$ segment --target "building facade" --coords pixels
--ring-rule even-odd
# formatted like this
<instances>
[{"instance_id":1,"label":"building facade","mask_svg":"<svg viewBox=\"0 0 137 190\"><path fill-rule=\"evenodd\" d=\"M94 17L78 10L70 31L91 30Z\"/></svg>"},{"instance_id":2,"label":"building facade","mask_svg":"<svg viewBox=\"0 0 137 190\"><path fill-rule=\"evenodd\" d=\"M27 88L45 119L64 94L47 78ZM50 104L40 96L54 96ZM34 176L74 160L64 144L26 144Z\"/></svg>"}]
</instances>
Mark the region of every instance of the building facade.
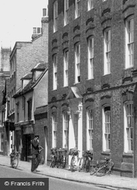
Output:
<instances>
[{"instance_id":1,"label":"building facade","mask_svg":"<svg viewBox=\"0 0 137 190\"><path fill-rule=\"evenodd\" d=\"M136 15L137 6L135 0L55 0L49 0L49 146L58 148L62 147L71 148L77 147L80 151L80 157L85 149L93 151L93 159L97 160L107 156L112 158L115 164L114 173L125 176L136 176L137 172L136 127L136 85L137 79L136 73L137 65L136 61L137 57L136 54L137 42L136 38L137 26L137 13Z\"/></svg>"},{"instance_id":2,"label":"building facade","mask_svg":"<svg viewBox=\"0 0 137 190\"><path fill-rule=\"evenodd\" d=\"M22 84L20 79L37 64L43 62L43 63L47 63L48 59L48 33L48 17L46 11L46 9L43 9L43 16L41 20L41 27L35 27L33 28L32 41L28 42L16 42L15 45L12 50L10 57L10 76L9 93L10 105L8 119L9 123L14 123L15 121L15 102L13 96L21 87L22 89ZM13 142L15 142L15 127L14 125L14 129L12 132L12 136ZM12 149L13 147L14 149L14 144L13 145Z\"/></svg>"},{"instance_id":3,"label":"building facade","mask_svg":"<svg viewBox=\"0 0 137 190\"><path fill-rule=\"evenodd\" d=\"M44 130L44 126L37 126L35 128L35 120L34 113L37 107L44 106L42 105L47 105L48 98L47 94L48 90L47 91L48 75L47 64L42 63L38 63L31 71L33 73L29 73L25 75L22 79L22 88L14 94L15 106L15 124L14 122L15 128L15 149L21 153L21 160L28 161L29 161L31 154L31 141L34 137L34 134L38 134L41 136L43 133L38 132L40 127L42 128L43 127L43 132ZM40 137L40 142L42 138L43 137Z\"/></svg>"}]
</instances>

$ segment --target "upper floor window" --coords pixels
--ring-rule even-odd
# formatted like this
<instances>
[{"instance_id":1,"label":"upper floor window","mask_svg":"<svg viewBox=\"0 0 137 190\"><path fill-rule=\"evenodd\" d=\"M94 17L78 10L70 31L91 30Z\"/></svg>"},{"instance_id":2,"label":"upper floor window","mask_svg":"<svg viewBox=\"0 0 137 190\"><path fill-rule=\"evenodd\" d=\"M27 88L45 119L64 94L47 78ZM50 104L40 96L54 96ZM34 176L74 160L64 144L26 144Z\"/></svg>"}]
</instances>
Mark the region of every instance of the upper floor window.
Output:
<instances>
[{"instance_id":1,"label":"upper floor window","mask_svg":"<svg viewBox=\"0 0 137 190\"><path fill-rule=\"evenodd\" d=\"M93 150L93 115L91 110L87 110L87 150Z\"/></svg>"},{"instance_id":2,"label":"upper floor window","mask_svg":"<svg viewBox=\"0 0 137 190\"><path fill-rule=\"evenodd\" d=\"M87 7L88 12L89 10L93 9L94 6L93 1L94 0L88 0Z\"/></svg>"},{"instance_id":3,"label":"upper floor window","mask_svg":"<svg viewBox=\"0 0 137 190\"><path fill-rule=\"evenodd\" d=\"M68 24L68 16L69 4L69 0L64 0L64 26Z\"/></svg>"},{"instance_id":4,"label":"upper floor window","mask_svg":"<svg viewBox=\"0 0 137 190\"><path fill-rule=\"evenodd\" d=\"M131 103L127 103L129 104L125 104L124 107L124 152L128 153L132 153L133 151L133 104Z\"/></svg>"},{"instance_id":5,"label":"upper floor window","mask_svg":"<svg viewBox=\"0 0 137 190\"><path fill-rule=\"evenodd\" d=\"M102 116L103 122L103 151L110 151L110 123L111 125L110 118L111 120L110 113L110 107L108 106L106 107L104 107L103 110L103 118Z\"/></svg>"},{"instance_id":6,"label":"upper floor window","mask_svg":"<svg viewBox=\"0 0 137 190\"><path fill-rule=\"evenodd\" d=\"M125 55L125 68L129 68L134 66L134 19L132 18L126 20L125 34L125 38L126 42L125 41L126 45L125 50L126 50Z\"/></svg>"},{"instance_id":7,"label":"upper floor window","mask_svg":"<svg viewBox=\"0 0 137 190\"><path fill-rule=\"evenodd\" d=\"M32 99L29 99L27 103L28 103L28 120L31 120L32 118Z\"/></svg>"},{"instance_id":8,"label":"upper floor window","mask_svg":"<svg viewBox=\"0 0 137 190\"><path fill-rule=\"evenodd\" d=\"M68 50L67 50L65 51L64 52L64 59L63 57L64 61L64 80L63 83L64 81L64 86L68 86Z\"/></svg>"},{"instance_id":9,"label":"upper floor window","mask_svg":"<svg viewBox=\"0 0 137 190\"><path fill-rule=\"evenodd\" d=\"M17 122L19 122L19 101L16 105L16 110Z\"/></svg>"},{"instance_id":10,"label":"upper floor window","mask_svg":"<svg viewBox=\"0 0 137 190\"><path fill-rule=\"evenodd\" d=\"M88 39L88 79L93 79L94 77L94 39L95 38L91 37L89 38Z\"/></svg>"},{"instance_id":11,"label":"upper floor window","mask_svg":"<svg viewBox=\"0 0 137 190\"><path fill-rule=\"evenodd\" d=\"M57 89L57 56L56 53L53 57L53 90Z\"/></svg>"},{"instance_id":12,"label":"upper floor window","mask_svg":"<svg viewBox=\"0 0 137 190\"><path fill-rule=\"evenodd\" d=\"M53 32L56 32L57 30L57 26L58 12L58 1L55 1L53 5Z\"/></svg>"},{"instance_id":13,"label":"upper floor window","mask_svg":"<svg viewBox=\"0 0 137 190\"><path fill-rule=\"evenodd\" d=\"M80 81L80 45L78 42L75 46L75 83L81 82Z\"/></svg>"},{"instance_id":14,"label":"upper floor window","mask_svg":"<svg viewBox=\"0 0 137 190\"><path fill-rule=\"evenodd\" d=\"M104 34L104 75L109 74L110 74L111 60L111 30L109 29L105 31Z\"/></svg>"},{"instance_id":15,"label":"upper floor window","mask_svg":"<svg viewBox=\"0 0 137 190\"><path fill-rule=\"evenodd\" d=\"M80 15L80 0L75 0L75 18L78 18Z\"/></svg>"}]
</instances>

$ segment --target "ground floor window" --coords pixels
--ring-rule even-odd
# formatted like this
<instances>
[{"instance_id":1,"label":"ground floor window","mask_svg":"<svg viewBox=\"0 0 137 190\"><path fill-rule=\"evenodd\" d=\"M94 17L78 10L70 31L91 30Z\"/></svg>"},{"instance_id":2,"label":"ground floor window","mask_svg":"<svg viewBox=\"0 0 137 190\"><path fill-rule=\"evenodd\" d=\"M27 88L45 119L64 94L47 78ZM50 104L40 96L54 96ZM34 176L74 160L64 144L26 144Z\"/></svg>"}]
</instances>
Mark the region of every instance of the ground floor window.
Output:
<instances>
[{"instance_id":1,"label":"ground floor window","mask_svg":"<svg viewBox=\"0 0 137 190\"><path fill-rule=\"evenodd\" d=\"M128 153L132 153L133 151L133 104L129 102L127 103L125 103L124 106L124 152Z\"/></svg>"},{"instance_id":2,"label":"ground floor window","mask_svg":"<svg viewBox=\"0 0 137 190\"><path fill-rule=\"evenodd\" d=\"M103 151L110 151L110 127L111 121L110 123L111 118L110 113L110 106L105 106L107 107L103 107L103 112L102 110L103 114L101 115L103 115L102 120L103 118Z\"/></svg>"},{"instance_id":3,"label":"ground floor window","mask_svg":"<svg viewBox=\"0 0 137 190\"><path fill-rule=\"evenodd\" d=\"M56 115L52 115L52 148L56 148L57 146L57 119Z\"/></svg>"},{"instance_id":4,"label":"ground floor window","mask_svg":"<svg viewBox=\"0 0 137 190\"><path fill-rule=\"evenodd\" d=\"M87 150L93 150L93 115L92 110L87 110L86 114L87 122Z\"/></svg>"},{"instance_id":5,"label":"ground floor window","mask_svg":"<svg viewBox=\"0 0 137 190\"><path fill-rule=\"evenodd\" d=\"M68 131L69 121L69 117L67 113L63 113L62 118L63 116L63 148L67 148L68 146Z\"/></svg>"}]
</instances>

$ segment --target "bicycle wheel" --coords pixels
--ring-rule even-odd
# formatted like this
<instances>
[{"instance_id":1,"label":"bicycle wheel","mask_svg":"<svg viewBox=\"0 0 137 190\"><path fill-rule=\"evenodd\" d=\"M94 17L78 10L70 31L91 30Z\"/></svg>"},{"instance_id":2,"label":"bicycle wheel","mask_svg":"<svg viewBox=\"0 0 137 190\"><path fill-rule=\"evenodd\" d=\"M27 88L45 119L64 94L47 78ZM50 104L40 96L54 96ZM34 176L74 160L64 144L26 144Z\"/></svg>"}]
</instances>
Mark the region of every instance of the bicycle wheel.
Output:
<instances>
[{"instance_id":1,"label":"bicycle wheel","mask_svg":"<svg viewBox=\"0 0 137 190\"><path fill-rule=\"evenodd\" d=\"M83 165L84 161L83 158L80 158L78 166L78 171L81 172L79 171L83 170Z\"/></svg>"},{"instance_id":2,"label":"bicycle wheel","mask_svg":"<svg viewBox=\"0 0 137 190\"><path fill-rule=\"evenodd\" d=\"M95 175L100 177L105 175L106 173L106 169L105 165L97 169L96 173L97 174Z\"/></svg>"},{"instance_id":3,"label":"bicycle wheel","mask_svg":"<svg viewBox=\"0 0 137 190\"><path fill-rule=\"evenodd\" d=\"M90 175L94 175L96 173L97 169L97 167L91 167L90 171Z\"/></svg>"},{"instance_id":4,"label":"bicycle wheel","mask_svg":"<svg viewBox=\"0 0 137 190\"><path fill-rule=\"evenodd\" d=\"M17 168L19 163L19 158L20 157L16 156L15 157L11 159L11 164L12 168Z\"/></svg>"}]
</instances>

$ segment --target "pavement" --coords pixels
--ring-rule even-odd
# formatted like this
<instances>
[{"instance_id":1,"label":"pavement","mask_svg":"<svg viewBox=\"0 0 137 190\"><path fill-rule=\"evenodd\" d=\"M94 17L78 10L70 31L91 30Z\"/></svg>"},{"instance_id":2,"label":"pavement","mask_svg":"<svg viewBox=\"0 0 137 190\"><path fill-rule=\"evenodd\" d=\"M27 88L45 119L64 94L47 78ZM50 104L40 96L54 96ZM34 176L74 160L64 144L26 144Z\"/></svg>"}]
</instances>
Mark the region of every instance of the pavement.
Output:
<instances>
[{"instance_id":1,"label":"pavement","mask_svg":"<svg viewBox=\"0 0 137 190\"><path fill-rule=\"evenodd\" d=\"M85 183L95 185L99 187L102 187L114 190L124 190L122 189L131 190L137 190L137 178L122 177L114 174L102 176L103 177L92 176L88 173L84 172L77 172L79 171L72 172L66 169L56 168L52 168L48 166L45 164L41 165L39 165L37 174L43 175L46 177L50 177L67 180L69 181L73 181L81 183ZM21 161L19 161L18 169L19 169L26 172L31 172L30 170L31 166L31 162ZM10 158L11 157L7 156L0 155L0 165L10 167Z\"/></svg>"}]
</instances>

